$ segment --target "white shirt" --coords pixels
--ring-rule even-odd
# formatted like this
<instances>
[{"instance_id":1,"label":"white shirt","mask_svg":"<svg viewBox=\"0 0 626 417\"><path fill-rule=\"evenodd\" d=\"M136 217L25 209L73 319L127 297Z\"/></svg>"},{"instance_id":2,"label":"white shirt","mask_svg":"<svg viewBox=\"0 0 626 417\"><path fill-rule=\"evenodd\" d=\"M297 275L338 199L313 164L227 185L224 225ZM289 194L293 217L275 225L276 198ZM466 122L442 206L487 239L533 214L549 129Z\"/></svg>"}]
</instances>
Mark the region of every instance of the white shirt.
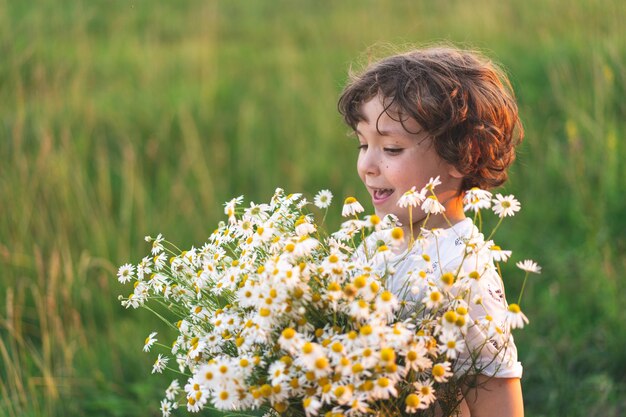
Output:
<instances>
[{"instance_id":1,"label":"white shirt","mask_svg":"<svg viewBox=\"0 0 626 417\"><path fill-rule=\"evenodd\" d=\"M475 271L481 273L476 285L472 285L471 299L466 299L470 318L476 323L488 315L492 317L494 323L505 329L505 319L508 308L505 296L503 283L494 265L483 236L469 217L450 228L439 231L443 234L437 237L432 234L414 244L412 248L389 257L373 267L380 272L384 269L396 270L387 280L385 285L396 297L407 302L407 311L401 314L401 318L407 318L410 314L410 307L424 298L427 282L423 279L411 279L411 274L416 274L421 270L426 272L429 276L439 278L444 272L456 272L461 267L459 277ZM479 326L470 324L465 338L466 347L457 360L457 370L463 370L471 366L485 375L506 378L521 377L523 369L521 363L517 359L517 351L512 335L508 331L501 339L490 338ZM484 249L464 257L468 241ZM376 234L367 239L370 247L375 247ZM472 366L470 351L480 353ZM476 304L477 296L482 299L481 305ZM430 259L430 264L424 261L424 255ZM358 256L364 257L363 250Z\"/></svg>"}]
</instances>

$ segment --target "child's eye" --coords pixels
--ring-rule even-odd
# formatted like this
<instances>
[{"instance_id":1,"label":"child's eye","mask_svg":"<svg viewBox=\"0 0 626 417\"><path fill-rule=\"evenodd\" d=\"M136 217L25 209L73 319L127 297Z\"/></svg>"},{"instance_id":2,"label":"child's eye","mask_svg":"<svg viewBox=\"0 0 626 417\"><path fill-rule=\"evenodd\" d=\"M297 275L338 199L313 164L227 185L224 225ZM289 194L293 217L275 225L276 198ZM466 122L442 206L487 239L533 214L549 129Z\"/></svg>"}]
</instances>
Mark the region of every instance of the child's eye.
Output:
<instances>
[{"instance_id":1,"label":"child's eye","mask_svg":"<svg viewBox=\"0 0 626 417\"><path fill-rule=\"evenodd\" d=\"M366 144L359 144L358 147L359 150L366 150L368 147L368 145Z\"/></svg>"},{"instance_id":2,"label":"child's eye","mask_svg":"<svg viewBox=\"0 0 626 417\"><path fill-rule=\"evenodd\" d=\"M396 155L400 154L403 150L402 148L384 148L384 151L392 155Z\"/></svg>"}]
</instances>

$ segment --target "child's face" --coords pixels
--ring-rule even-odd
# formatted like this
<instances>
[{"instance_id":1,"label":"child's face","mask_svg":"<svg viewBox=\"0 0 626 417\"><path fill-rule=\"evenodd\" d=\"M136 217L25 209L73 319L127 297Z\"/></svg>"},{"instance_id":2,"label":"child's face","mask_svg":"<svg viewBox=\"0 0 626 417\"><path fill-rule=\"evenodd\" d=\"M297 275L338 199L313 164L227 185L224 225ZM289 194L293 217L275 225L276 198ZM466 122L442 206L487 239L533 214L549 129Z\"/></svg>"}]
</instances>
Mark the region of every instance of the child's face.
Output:
<instances>
[{"instance_id":1,"label":"child's face","mask_svg":"<svg viewBox=\"0 0 626 417\"><path fill-rule=\"evenodd\" d=\"M362 110L365 120L358 123L356 132L360 143L360 148L357 166L358 173L371 196L376 214L382 217L390 213L396 215L407 229L409 225L409 209L397 207L397 200L414 185L418 191L432 178L439 176L443 184L436 187L435 192L439 200L446 208L446 214L453 223L458 221L457 216L463 216L462 211L458 214L459 192L462 177L454 167L441 159L437 154L429 136L414 119L405 119L402 125L394 114L393 119L386 113L379 97L375 97L363 105ZM447 227L443 216L430 216L427 224L428 228ZM418 207L413 209L412 223L420 225L426 214Z\"/></svg>"}]
</instances>

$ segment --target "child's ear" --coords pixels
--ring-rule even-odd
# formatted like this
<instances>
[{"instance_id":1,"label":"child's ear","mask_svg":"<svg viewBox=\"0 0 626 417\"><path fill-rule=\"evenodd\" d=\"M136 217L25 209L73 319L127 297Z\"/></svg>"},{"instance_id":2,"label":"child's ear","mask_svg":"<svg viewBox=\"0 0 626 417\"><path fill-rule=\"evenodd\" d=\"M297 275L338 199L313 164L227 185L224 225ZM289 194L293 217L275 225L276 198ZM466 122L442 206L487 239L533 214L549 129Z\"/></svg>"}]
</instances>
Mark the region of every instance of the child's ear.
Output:
<instances>
[{"instance_id":1,"label":"child's ear","mask_svg":"<svg viewBox=\"0 0 626 417\"><path fill-rule=\"evenodd\" d=\"M455 167L451 165L449 167L448 174L453 178L460 179L464 178L464 175Z\"/></svg>"}]
</instances>

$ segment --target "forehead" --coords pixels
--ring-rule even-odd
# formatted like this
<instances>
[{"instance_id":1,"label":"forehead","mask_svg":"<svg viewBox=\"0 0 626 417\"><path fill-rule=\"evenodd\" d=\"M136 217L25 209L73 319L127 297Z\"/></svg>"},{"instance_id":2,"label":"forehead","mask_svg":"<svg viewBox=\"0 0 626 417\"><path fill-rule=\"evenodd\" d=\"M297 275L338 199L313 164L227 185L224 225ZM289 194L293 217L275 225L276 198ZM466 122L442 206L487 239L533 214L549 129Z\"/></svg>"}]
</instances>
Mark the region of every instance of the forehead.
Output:
<instances>
[{"instance_id":1,"label":"forehead","mask_svg":"<svg viewBox=\"0 0 626 417\"><path fill-rule=\"evenodd\" d=\"M382 135L400 135L404 136L408 135L413 136L420 134L424 131L417 121L404 113L394 106L390 100L385 100L379 96L375 96L361 105L360 112L362 119L357 125L357 133L365 133L365 131L375 131Z\"/></svg>"}]
</instances>

